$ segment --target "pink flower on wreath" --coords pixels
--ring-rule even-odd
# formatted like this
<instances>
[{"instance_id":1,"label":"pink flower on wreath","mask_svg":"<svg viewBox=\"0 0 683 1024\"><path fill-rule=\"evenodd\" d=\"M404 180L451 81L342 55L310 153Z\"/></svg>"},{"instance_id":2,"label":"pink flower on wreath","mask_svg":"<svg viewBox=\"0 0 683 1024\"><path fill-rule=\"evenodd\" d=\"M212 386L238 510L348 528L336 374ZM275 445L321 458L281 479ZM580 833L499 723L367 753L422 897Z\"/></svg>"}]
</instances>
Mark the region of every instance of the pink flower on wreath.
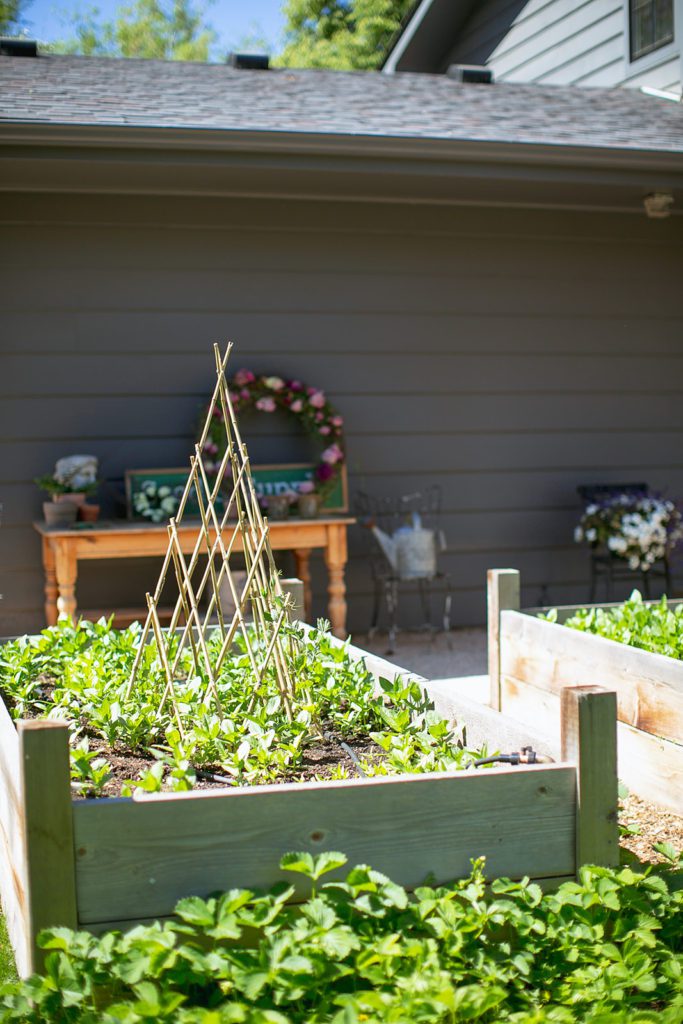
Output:
<instances>
[{"instance_id":1,"label":"pink flower on wreath","mask_svg":"<svg viewBox=\"0 0 683 1024\"><path fill-rule=\"evenodd\" d=\"M316 467L315 476L322 482L328 481L333 475L334 471L332 466L328 462L323 462Z\"/></svg>"},{"instance_id":2,"label":"pink flower on wreath","mask_svg":"<svg viewBox=\"0 0 683 1024\"><path fill-rule=\"evenodd\" d=\"M210 455L215 455L218 451L218 447L216 443L208 439L203 446L203 450Z\"/></svg>"},{"instance_id":3,"label":"pink flower on wreath","mask_svg":"<svg viewBox=\"0 0 683 1024\"><path fill-rule=\"evenodd\" d=\"M315 484L311 481L304 481L300 483L298 488L299 494L309 494L315 492Z\"/></svg>"},{"instance_id":4,"label":"pink flower on wreath","mask_svg":"<svg viewBox=\"0 0 683 1024\"><path fill-rule=\"evenodd\" d=\"M290 409L293 413L297 413L297 414L301 412L303 408L303 403L301 399L296 399L290 404Z\"/></svg>"},{"instance_id":5,"label":"pink flower on wreath","mask_svg":"<svg viewBox=\"0 0 683 1024\"><path fill-rule=\"evenodd\" d=\"M342 417L338 415L334 415L336 416L331 417L330 421L331 425L338 429L342 427L344 422Z\"/></svg>"},{"instance_id":6,"label":"pink flower on wreath","mask_svg":"<svg viewBox=\"0 0 683 1024\"><path fill-rule=\"evenodd\" d=\"M222 420L222 411L220 407L216 405L213 409L212 416L216 419L220 421Z\"/></svg>"},{"instance_id":7,"label":"pink flower on wreath","mask_svg":"<svg viewBox=\"0 0 683 1024\"><path fill-rule=\"evenodd\" d=\"M331 432L331 427L325 424L320 427L319 432L321 435L325 436L330 434Z\"/></svg>"},{"instance_id":8,"label":"pink flower on wreath","mask_svg":"<svg viewBox=\"0 0 683 1024\"><path fill-rule=\"evenodd\" d=\"M256 404L256 408L265 412L273 412L276 408L275 400L268 395L257 400Z\"/></svg>"},{"instance_id":9,"label":"pink flower on wreath","mask_svg":"<svg viewBox=\"0 0 683 1024\"><path fill-rule=\"evenodd\" d=\"M288 388L292 391L301 391L305 389L302 381L294 379L296 380L291 380L287 382Z\"/></svg>"},{"instance_id":10,"label":"pink flower on wreath","mask_svg":"<svg viewBox=\"0 0 683 1024\"><path fill-rule=\"evenodd\" d=\"M240 392L240 397L244 400L248 400L251 396L249 390L245 388L243 388Z\"/></svg>"},{"instance_id":11,"label":"pink flower on wreath","mask_svg":"<svg viewBox=\"0 0 683 1024\"><path fill-rule=\"evenodd\" d=\"M286 385L282 378L275 376L263 377L263 384L272 391L279 391Z\"/></svg>"},{"instance_id":12,"label":"pink flower on wreath","mask_svg":"<svg viewBox=\"0 0 683 1024\"><path fill-rule=\"evenodd\" d=\"M320 409L325 405L326 399L323 391L313 389L309 389L309 403L315 408Z\"/></svg>"},{"instance_id":13,"label":"pink flower on wreath","mask_svg":"<svg viewBox=\"0 0 683 1024\"><path fill-rule=\"evenodd\" d=\"M318 412L315 414L315 418L316 422L321 422L324 420L324 416L322 412Z\"/></svg>"},{"instance_id":14,"label":"pink flower on wreath","mask_svg":"<svg viewBox=\"0 0 683 1024\"><path fill-rule=\"evenodd\" d=\"M234 382L238 387L242 387L255 381L255 376L253 372L244 368L237 371L234 378Z\"/></svg>"},{"instance_id":15,"label":"pink flower on wreath","mask_svg":"<svg viewBox=\"0 0 683 1024\"><path fill-rule=\"evenodd\" d=\"M343 450L335 443L323 451L321 457L322 461L330 465L333 465L343 460Z\"/></svg>"}]
</instances>

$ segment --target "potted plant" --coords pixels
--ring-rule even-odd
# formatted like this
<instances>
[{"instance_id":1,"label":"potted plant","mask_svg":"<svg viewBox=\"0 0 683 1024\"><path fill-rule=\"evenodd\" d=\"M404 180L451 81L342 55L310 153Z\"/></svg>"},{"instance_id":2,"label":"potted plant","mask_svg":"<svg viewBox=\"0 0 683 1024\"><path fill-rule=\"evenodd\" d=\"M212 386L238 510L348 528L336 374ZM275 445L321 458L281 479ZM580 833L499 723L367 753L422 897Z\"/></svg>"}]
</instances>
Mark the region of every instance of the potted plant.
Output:
<instances>
[{"instance_id":1,"label":"potted plant","mask_svg":"<svg viewBox=\"0 0 683 1024\"><path fill-rule=\"evenodd\" d=\"M306 481L299 485L297 503L299 516L306 519L318 517L320 508L320 494L316 491L315 486L312 482Z\"/></svg>"},{"instance_id":2,"label":"potted plant","mask_svg":"<svg viewBox=\"0 0 683 1024\"><path fill-rule=\"evenodd\" d=\"M277 494L266 496L265 501L266 510L269 518L275 520L282 520L288 518L292 503L295 499L295 495L289 491Z\"/></svg>"},{"instance_id":3,"label":"potted plant","mask_svg":"<svg viewBox=\"0 0 683 1024\"><path fill-rule=\"evenodd\" d=\"M43 503L43 511L46 523L55 526L68 526L79 517L87 521L94 521L99 513L99 506L89 506L85 515L80 511L85 505L87 495L95 492L97 485L97 459L93 456L74 455L59 459L52 474L47 474L35 479L35 483L51 496L51 501Z\"/></svg>"},{"instance_id":4,"label":"potted plant","mask_svg":"<svg viewBox=\"0 0 683 1024\"><path fill-rule=\"evenodd\" d=\"M587 505L574 532L574 539L577 543L586 542L594 548L603 547L612 557L627 561L631 570L649 571L655 562L665 557L683 536L682 517L674 502L651 493L633 494L624 492L605 495Z\"/></svg>"}]
</instances>

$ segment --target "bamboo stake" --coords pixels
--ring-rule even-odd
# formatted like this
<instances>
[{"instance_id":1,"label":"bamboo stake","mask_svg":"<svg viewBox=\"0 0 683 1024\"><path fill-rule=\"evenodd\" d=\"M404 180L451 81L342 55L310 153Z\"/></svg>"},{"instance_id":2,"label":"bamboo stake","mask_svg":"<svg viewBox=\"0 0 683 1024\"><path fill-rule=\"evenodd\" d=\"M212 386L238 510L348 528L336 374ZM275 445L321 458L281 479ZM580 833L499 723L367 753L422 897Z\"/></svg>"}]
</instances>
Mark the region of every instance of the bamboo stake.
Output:
<instances>
[{"instance_id":1,"label":"bamboo stake","mask_svg":"<svg viewBox=\"0 0 683 1024\"><path fill-rule=\"evenodd\" d=\"M153 599L148 592L146 598L154 632L158 651L167 682L166 688L169 692L177 723L183 740L185 739L185 734L179 709L177 703L173 677L171 673L162 631L159 623L155 605Z\"/></svg>"},{"instance_id":2,"label":"bamboo stake","mask_svg":"<svg viewBox=\"0 0 683 1024\"><path fill-rule=\"evenodd\" d=\"M221 550L223 564L236 608L249 657L255 672L257 671L257 665L253 654L246 624L243 617L243 603L241 598L238 602L236 590L229 567L229 558L223 546L221 532L218 526L215 507L209 502L208 509L214 521L214 528L216 532L216 541ZM232 639L231 636L228 643L225 638L217 660L217 671L219 671ZM247 591L252 577L254 566L252 566L247 578L244 590ZM200 459L199 466L203 479L206 481L205 470ZM267 532L263 538L263 543L268 542ZM214 596L218 601L218 596L215 592ZM237 535L235 531L233 538Z\"/></svg>"},{"instance_id":3,"label":"bamboo stake","mask_svg":"<svg viewBox=\"0 0 683 1024\"><path fill-rule=\"evenodd\" d=\"M147 595L148 611L125 696L131 694L150 632L154 634L166 682L158 712L162 713L166 700L171 699L180 731L184 735L176 691L176 676L181 659L189 647L195 671L207 673L208 687L221 713L218 676L238 630L243 637L254 682L249 706L251 710L270 665L286 712L291 721L294 690L289 670L289 660L280 634L287 612L270 544L268 523L260 509L251 473L248 452L242 440L226 378L226 368L233 344L228 344L223 355L216 343L214 350L216 380L204 426L190 462L190 472L175 516L169 522L169 544L154 594ZM210 486L202 453L208 438L215 409L220 412L225 435L225 448ZM165 638L156 611L172 565L178 590L169 628ZM193 491L201 520L187 560L180 542L180 530ZM239 536L246 570L245 584L238 589L230 565ZM207 642L215 610L221 641L212 658ZM236 610L228 620L219 591L225 579ZM193 583L200 557L208 555L205 569ZM208 589L207 614L200 613L199 602ZM250 625L245 616L247 605L251 607L253 621ZM224 514L218 515L217 501L225 502ZM177 650L169 656L177 640Z\"/></svg>"},{"instance_id":4,"label":"bamboo stake","mask_svg":"<svg viewBox=\"0 0 683 1024\"><path fill-rule=\"evenodd\" d=\"M176 548L176 555L187 590L187 597L190 603L191 611L197 626L198 639L209 681L209 685L214 694L218 706L220 709L220 699L208 651L206 647L205 638L201 628L201 622L194 594L192 590L191 583L182 551L179 546L177 530L175 519L171 518L169 525L169 532L172 542Z\"/></svg>"}]
</instances>

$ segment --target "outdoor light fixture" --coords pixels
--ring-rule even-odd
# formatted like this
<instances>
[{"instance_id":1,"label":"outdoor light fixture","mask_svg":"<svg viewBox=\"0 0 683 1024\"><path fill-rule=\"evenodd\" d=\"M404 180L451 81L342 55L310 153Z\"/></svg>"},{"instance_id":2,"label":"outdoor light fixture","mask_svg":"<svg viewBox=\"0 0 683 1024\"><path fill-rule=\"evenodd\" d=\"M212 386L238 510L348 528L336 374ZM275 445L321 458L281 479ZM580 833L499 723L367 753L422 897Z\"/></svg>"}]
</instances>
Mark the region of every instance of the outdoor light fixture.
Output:
<instances>
[{"instance_id":1,"label":"outdoor light fixture","mask_svg":"<svg viewBox=\"0 0 683 1024\"><path fill-rule=\"evenodd\" d=\"M674 199L672 193L662 192L653 192L644 197L643 201L646 214L649 218L658 219L667 218L670 214Z\"/></svg>"}]
</instances>

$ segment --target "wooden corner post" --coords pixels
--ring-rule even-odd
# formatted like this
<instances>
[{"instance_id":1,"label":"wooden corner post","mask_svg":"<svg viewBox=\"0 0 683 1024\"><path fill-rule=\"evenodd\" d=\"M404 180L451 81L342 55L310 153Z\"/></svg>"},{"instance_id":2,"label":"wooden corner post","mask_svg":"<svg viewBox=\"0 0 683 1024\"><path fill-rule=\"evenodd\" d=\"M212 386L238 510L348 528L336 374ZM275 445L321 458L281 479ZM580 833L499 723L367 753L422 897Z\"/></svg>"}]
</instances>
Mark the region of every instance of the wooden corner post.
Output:
<instances>
[{"instance_id":1,"label":"wooden corner post","mask_svg":"<svg viewBox=\"0 0 683 1024\"><path fill-rule=\"evenodd\" d=\"M617 696L615 691L610 691L598 686L564 687L561 693L561 756L563 761L575 761L577 768L576 868L588 863L606 866L619 866L617 750Z\"/></svg>"},{"instance_id":2,"label":"wooden corner post","mask_svg":"<svg viewBox=\"0 0 683 1024\"><path fill-rule=\"evenodd\" d=\"M69 727L63 721L29 720L17 722L20 751L21 790L24 818L25 920L29 954L28 971L32 972L41 969L44 954L36 945L37 934L44 928L52 926L77 927L77 913L69 751Z\"/></svg>"},{"instance_id":3,"label":"wooden corner post","mask_svg":"<svg viewBox=\"0 0 683 1024\"><path fill-rule=\"evenodd\" d=\"M490 690L490 706L496 710L501 710L500 668L500 613L504 610L520 610L520 573L513 569L494 569L487 572L488 657Z\"/></svg>"}]
</instances>

